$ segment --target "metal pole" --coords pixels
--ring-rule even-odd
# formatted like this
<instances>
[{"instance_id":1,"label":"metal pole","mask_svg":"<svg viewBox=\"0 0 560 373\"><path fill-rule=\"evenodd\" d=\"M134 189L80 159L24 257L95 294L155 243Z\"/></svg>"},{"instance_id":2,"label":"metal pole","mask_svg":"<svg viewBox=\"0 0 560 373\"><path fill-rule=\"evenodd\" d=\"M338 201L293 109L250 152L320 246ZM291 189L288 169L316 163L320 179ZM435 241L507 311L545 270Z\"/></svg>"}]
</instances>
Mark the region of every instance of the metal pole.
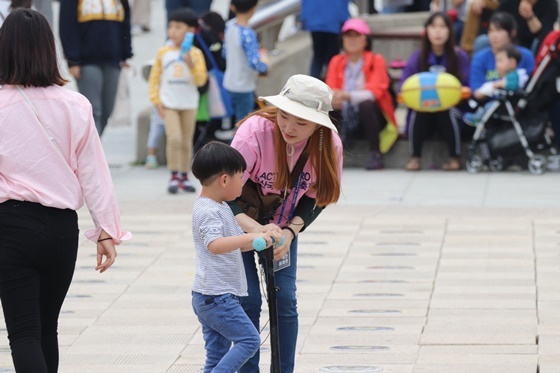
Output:
<instances>
[{"instance_id":1,"label":"metal pole","mask_svg":"<svg viewBox=\"0 0 560 373\"><path fill-rule=\"evenodd\" d=\"M267 280L267 294L269 311L271 354L271 373L280 373L280 357L279 344L278 325L277 302L276 293L278 290L275 285L273 253L273 249L269 247L269 249L258 252L260 262L265 268Z\"/></svg>"}]
</instances>

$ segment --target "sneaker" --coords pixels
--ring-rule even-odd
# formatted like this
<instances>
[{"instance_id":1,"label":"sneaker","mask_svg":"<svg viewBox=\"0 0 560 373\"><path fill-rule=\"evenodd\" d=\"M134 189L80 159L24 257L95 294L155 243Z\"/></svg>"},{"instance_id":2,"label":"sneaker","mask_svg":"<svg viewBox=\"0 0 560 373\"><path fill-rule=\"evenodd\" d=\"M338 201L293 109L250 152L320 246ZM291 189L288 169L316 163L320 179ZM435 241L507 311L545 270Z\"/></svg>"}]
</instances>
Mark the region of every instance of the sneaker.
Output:
<instances>
[{"instance_id":1,"label":"sneaker","mask_svg":"<svg viewBox=\"0 0 560 373\"><path fill-rule=\"evenodd\" d=\"M227 130L219 129L217 130L216 130L214 134L215 138L221 141L231 141L235 135L236 129Z\"/></svg>"},{"instance_id":2,"label":"sneaker","mask_svg":"<svg viewBox=\"0 0 560 373\"><path fill-rule=\"evenodd\" d=\"M174 178L170 180L168 186L168 192L172 194L176 194L178 192L181 183L179 179Z\"/></svg>"},{"instance_id":3,"label":"sneaker","mask_svg":"<svg viewBox=\"0 0 560 373\"><path fill-rule=\"evenodd\" d=\"M181 179L180 182L179 187L186 192L195 192L196 190L193 185L192 185L188 179Z\"/></svg>"},{"instance_id":4,"label":"sneaker","mask_svg":"<svg viewBox=\"0 0 560 373\"><path fill-rule=\"evenodd\" d=\"M137 36L142 34L143 32L142 26L138 25L133 25L131 28L131 35L133 36Z\"/></svg>"},{"instance_id":5,"label":"sneaker","mask_svg":"<svg viewBox=\"0 0 560 373\"><path fill-rule=\"evenodd\" d=\"M148 155L146 159L145 166L148 169L154 169L158 167L157 158L155 155Z\"/></svg>"},{"instance_id":6,"label":"sneaker","mask_svg":"<svg viewBox=\"0 0 560 373\"><path fill-rule=\"evenodd\" d=\"M479 124L481 120L481 117L478 112L476 113L466 113L463 115L463 119L465 123L473 127L477 127Z\"/></svg>"},{"instance_id":7,"label":"sneaker","mask_svg":"<svg viewBox=\"0 0 560 373\"><path fill-rule=\"evenodd\" d=\"M384 167L383 159L382 158L382 154L379 152L371 152L370 157L366 164L365 168L368 170L376 170L383 169Z\"/></svg>"}]
</instances>

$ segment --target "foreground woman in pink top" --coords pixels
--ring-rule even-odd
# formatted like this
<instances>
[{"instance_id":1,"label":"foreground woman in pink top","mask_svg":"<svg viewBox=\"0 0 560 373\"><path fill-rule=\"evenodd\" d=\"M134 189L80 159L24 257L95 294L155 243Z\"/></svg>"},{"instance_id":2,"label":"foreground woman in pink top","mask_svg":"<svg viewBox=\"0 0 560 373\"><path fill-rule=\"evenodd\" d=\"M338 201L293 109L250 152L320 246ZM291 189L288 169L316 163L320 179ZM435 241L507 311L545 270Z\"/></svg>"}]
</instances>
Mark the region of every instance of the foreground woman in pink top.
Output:
<instances>
[{"instance_id":1,"label":"foreground woman in pink top","mask_svg":"<svg viewBox=\"0 0 560 373\"><path fill-rule=\"evenodd\" d=\"M26 9L15 9L6 19L0 31L0 296L15 368L18 373L52 373L58 370L58 351L57 326L59 313L73 276L77 254L79 230L76 211L86 202L96 228L85 233L97 246L97 270L104 272L115 262L116 254L115 245L130 238L132 234L121 230L118 207L107 162L94 124L91 105L83 96L62 87L66 82L58 70L54 38L47 20L38 12Z\"/></svg>"}]
</instances>

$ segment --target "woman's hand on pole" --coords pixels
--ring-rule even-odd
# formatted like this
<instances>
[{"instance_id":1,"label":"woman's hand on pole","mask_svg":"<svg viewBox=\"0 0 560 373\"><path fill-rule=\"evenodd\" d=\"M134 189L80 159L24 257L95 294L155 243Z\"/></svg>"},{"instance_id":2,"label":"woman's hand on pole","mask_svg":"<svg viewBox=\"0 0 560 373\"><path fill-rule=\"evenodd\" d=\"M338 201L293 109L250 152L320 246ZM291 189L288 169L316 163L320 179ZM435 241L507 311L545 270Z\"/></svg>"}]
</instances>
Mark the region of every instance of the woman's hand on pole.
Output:
<instances>
[{"instance_id":1,"label":"woman's hand on pole","mask_svg":"<svg viewBox=\"0 0 560 373\"><path fill-rule=\"evenodd\" d=\"M284 243L275 247L274 248L274 260L279 260L283 258L288 252L290 248L293 238L293 236L291 232L287 230L282 230L282 235L284 238Z\"/></svg>"},{"instance_id":2,"label":"woman's hand on pole","mask_svg":"<svg viewBox=\"0 0 560 373\"><path fill-rule=\"evenodd\" d=\"M283 234L282 230L279 226L275 224L269 223L269 224L262 226L262 228L261 232L264 233L268 233L271 235L277 236L281 236Z\"/></svg>"}]
</instances>

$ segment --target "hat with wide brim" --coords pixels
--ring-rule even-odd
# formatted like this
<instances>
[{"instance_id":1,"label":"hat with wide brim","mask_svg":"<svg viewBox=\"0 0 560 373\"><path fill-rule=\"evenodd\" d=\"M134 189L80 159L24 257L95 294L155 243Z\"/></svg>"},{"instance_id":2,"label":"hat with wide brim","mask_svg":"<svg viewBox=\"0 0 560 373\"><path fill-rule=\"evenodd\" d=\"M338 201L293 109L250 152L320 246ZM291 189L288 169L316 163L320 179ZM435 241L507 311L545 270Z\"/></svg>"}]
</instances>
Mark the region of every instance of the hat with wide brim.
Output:
<instances>
[{"instance_id":1,"label":"hat with wide brim","mask_svg":"<svg viewBox=\"0 0 560 373\"><path fill-rule=\"evenodd\" d=\"M323 82L315 78L305 75L299 75L291 76L279 95L260 97L259 99L285 112L308 121L315 123L328 128L338 133L337 129L331 120L328 112L333 110L331 103L333 94L332 90Z\"/></svg>"}]
</instances>

